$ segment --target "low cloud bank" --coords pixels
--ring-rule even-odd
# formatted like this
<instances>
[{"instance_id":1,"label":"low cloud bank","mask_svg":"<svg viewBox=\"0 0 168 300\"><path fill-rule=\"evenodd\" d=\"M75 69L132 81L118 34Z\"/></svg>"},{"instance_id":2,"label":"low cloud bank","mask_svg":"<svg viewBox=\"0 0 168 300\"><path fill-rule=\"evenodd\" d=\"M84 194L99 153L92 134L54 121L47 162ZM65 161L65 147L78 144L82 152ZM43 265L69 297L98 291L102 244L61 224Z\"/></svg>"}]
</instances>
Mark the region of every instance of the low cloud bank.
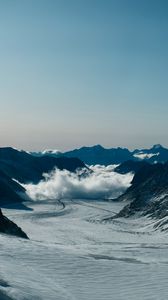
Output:
<instances>
[{"instance_id":1,"label":"low cloud bank","mask_svg":"<svg viewBox=\"0 0 168 300\"><path fill-rule=\"evenodd\" d=\"M66 170L61 171L56 169L49 174L44 175L45 179L36 185L32 184L24 185L27 191L28 196L35 200L52 199L72 198L75 199L104 199L115 198L122 194L130 185L130 183L133 177L131 173L124 175L119 174L113 171L114 166L110 166L106 167L97 165L89 167L94 171L86 177L82 177L77 174L72 173Z\"/></svg>"}]
</instances>

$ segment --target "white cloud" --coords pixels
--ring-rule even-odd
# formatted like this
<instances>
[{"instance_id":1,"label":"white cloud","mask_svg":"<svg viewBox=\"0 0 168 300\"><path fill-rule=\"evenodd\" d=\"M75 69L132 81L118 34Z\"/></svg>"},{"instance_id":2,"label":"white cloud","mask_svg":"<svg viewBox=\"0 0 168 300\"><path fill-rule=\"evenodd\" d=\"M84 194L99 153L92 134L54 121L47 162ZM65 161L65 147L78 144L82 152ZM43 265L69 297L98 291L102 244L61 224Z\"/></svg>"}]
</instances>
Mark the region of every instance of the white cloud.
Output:
<instances>
[{"instance_id":1,"label":"white cloud","mask_svg":"<svg viewBox=\"0 0 168 300\"><path fill-rule=\"evenodd\" d=\"M28 195L33 199L37 200L46 199L59 199L63 198L86 199L102 199L115 198L125 191L126 188L130 186L130 183L134 175L130 173L125 175L118 174L113 171L114 166L110 166L106 167L97 165L90 168L94 171L88 176L82 177L78 174L72 173L66 170L61 171L59 170L55 170L49 174L45 174L45 179L36 185L32 184L25 185L26 190Z\"/></svg>"}]
</instances>

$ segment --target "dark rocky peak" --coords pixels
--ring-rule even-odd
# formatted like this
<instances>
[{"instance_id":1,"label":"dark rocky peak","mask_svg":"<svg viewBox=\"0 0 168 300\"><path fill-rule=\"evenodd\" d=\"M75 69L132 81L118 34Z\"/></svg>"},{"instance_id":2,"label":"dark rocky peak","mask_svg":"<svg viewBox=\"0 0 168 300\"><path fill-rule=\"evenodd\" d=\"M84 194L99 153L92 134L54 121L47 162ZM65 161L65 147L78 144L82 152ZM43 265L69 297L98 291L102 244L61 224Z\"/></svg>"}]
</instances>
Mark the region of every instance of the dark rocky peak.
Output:
<instances>
[{"instance_id":1,"label":"dark rocky peak","mask_svg":"<svg viewBox=\"0 0 168 300\"><path fill-rule=\"evenodd\" d=\"M0 233L11 235L19 237L26 239L28 239L28 237L26 233L19 227L13 222L3 215L1 209L0 210Z\"/></svg>"},{"instance_id":2,"label":"dark rocky peak","mask_svg":"<svg viewBox=\"0 0 168 300\"><path fill-rule=\"evenodd\" d=\"M100 151L106 149L99 144L95 145L92 147L94 150L99 150Z\"/></svg>"}]
</instances>

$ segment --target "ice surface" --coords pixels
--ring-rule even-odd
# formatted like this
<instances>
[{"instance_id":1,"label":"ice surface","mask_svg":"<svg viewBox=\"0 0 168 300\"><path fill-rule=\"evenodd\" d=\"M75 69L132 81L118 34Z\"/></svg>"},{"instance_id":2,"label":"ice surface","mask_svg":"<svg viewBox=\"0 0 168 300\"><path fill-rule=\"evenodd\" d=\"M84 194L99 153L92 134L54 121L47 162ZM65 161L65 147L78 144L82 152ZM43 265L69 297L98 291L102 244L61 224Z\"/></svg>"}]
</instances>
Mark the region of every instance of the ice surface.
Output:
<instances>
[{"instance_id":1,"label":"ice surface","mask_svg":"<svg viewBox=\"0 0 168 300\"><path fill-rule=\"evenodd\" d=\"M103 222L102 220L120 210L124 204L104 201L98 201L63 199L61 203L57 200L36 201L25 204L33 210L5 209L4 213L21 227L30 237L29 241L11 237L0 235L0 290L13 299L20 300L66 300L136 300L164 300L168 298L167 274L168 270L168 242L167 235L158 231L154 231L152 225L153 221L145 218L119 219L109 222Z\"/></svg>"}]
</instances>

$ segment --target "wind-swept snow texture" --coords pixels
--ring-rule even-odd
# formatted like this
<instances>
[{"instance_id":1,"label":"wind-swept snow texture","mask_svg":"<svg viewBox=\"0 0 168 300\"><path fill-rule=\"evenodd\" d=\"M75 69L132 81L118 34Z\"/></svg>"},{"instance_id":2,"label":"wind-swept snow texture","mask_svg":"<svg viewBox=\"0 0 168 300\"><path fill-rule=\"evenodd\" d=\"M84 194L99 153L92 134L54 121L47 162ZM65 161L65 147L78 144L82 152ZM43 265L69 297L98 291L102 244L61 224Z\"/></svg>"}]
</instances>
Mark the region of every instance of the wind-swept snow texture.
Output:
<instances>
[{"instance_id":1,"label":"wind-swept snow texture","mask_svg":"<svg viewBox=\"0 0 168 300\"><path fill-rule=\"evenodd\" d=\"M61 201L52 199L53 200L41 200L25 203L30 210L12 209L4 209L5 215L18 224L30 237L30 241L0 235L0 291L7 297L2 299L29 300L126 300L164 300L168 298L167 276L168 272L168 248L167 235L153 229L153 221L145 218L133 219L119 219L108 222L102 221L120 210L126 204L103 201L72 199L61 199Z\"/></svg>"}]
</instances>

